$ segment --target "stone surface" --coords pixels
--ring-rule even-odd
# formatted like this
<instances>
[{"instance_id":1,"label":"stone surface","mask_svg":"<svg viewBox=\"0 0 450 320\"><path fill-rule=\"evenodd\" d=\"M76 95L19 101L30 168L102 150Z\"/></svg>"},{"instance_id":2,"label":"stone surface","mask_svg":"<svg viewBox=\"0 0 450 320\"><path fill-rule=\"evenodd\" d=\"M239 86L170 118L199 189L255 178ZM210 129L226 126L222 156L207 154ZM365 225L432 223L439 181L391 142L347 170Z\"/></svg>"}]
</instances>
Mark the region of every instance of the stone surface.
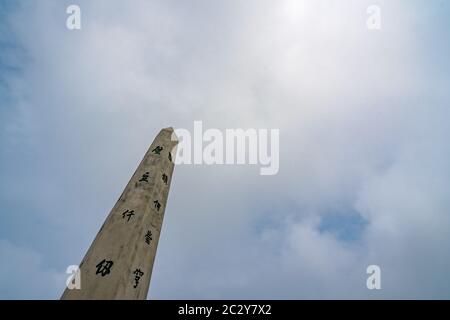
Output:
<instances>
[{"instance_id":1,"label":"stone surface","mask_svg":"<svg viewBox=\"0 0 450 320\"><path fill-rule=\"evenodd\" d=\"M178 142L172 128L166 128L160 132L145 155L136 171L104 223L80 265L81 289L66 289L61 299L146 299L150 283L151 276L164 216L168 195L174 167L175 148Z\"/></svg>"}]
</instances>

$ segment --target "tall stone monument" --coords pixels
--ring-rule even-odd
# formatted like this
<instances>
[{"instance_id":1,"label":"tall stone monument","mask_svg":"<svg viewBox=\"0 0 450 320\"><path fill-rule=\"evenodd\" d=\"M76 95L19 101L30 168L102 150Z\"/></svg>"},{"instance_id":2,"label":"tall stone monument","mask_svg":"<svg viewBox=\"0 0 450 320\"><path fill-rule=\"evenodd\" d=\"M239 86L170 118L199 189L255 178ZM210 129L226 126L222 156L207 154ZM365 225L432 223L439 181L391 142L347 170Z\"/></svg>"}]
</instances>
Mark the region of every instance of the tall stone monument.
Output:
<instances>
[{"instance_id":1,"label":"tall stone monument","mask_svg":"<svg viewBox=\"0 0 450 320\"><path fill-rule=\"evenodd\" d=\"M160 131L133 176L107 218L86 254L79 267L81 289L66 289L60 299L146 299L148 293L153 266L155 258L174 167L174 149L178 143L172 128L167 128Z\"/></svg>"}]
</instances>

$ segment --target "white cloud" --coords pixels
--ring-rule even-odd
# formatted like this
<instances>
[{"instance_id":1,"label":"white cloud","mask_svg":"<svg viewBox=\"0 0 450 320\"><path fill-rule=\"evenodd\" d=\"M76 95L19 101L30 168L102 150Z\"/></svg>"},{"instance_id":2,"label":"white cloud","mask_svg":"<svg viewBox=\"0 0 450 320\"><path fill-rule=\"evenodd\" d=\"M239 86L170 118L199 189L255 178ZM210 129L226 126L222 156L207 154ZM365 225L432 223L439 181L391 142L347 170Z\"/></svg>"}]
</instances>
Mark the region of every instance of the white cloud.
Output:
<instances>
[{"instance_id":1,"label":"white cloud","mask_svg":"<svg viewBox=\"0 0 450 320\"><path fill-rule=\"evenodd\" d=\"M2 257L2 261L0 265L0 285L2 289L0 293L0 298L5 299L47 299L54 298L54 291L65 288L59 284L65 282L66 277L63 273L59 273L54 270L47 268L43 265L43 256L40 254L25 247L15 245L6 240L0 240L0 257Z\"/></svg>"},{"instance_id":2,"label":"white cloud","mask_svg":"<svg viewBox=\"0 0 450 320\"><path fill-rule=\"evenodd\" d=\"M45 217L51 222L65 212L61 226L71 241L83 242L71 252L62 254L65 265L74 264L84 251L159 128L169 125L191 129L194 120L203 120L206 126L222 128L281 128L281 159L279 176L261 178L256 167L177 167L153 279L150 296L158 298L244 298L381 297L448 296L449 289L439 281L448 265L448 166L449 154L445 141L448 111L430 98L439 87L423 82L430 77L417 42L410 34L416 22L424 19L418 7L404 2L381 2L383 25L381 32L369 32L366 27L366 9L370 2L352 1L340 4L324 1L304 2L304 6L292 7L294 2L257 1L210 3L193 1L190 5L167 1L138 1L131 7L124 1L80 1L84 29L72 33L65 28L65 5L55 0L24 5L15 18L15 29L30 58L17 89L21 94L21 112L13 122L37 154L27 178L33 180L44 176L65 191L64 201L47 202ZM333 233L319 230L320 221L332 213L346 214L355 209L367 222L360 239L351 244L336 238ZM365 270L369 263L382 266L382 292L367 291Z\"/></svg>"}]
</instances>

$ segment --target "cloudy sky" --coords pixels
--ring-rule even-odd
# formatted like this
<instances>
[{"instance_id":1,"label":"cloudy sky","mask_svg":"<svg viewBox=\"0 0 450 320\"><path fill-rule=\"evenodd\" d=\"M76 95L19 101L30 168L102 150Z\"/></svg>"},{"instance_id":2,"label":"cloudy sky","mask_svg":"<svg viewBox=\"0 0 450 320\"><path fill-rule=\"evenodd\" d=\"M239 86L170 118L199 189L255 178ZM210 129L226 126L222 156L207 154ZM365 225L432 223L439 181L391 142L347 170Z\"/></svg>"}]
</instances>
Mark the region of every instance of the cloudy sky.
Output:
<instances>
[{"instance_id":1,"label":"cloudy sky","mask_svg":"<svg viewBox=\"0 0 450 320\"><path fill-rule=\"evenodd\" d=\"M182 165L176 167L149 294L149 299L258 298L288 299L335 298L450 298L450 103L450 18L449 1L285 0L214 1L74 0L0 0L0 299L58 299L65 287L66 266L78 264L159 129L170 126L192 130L194 120L201 120L206 128L280 129L280 170L276 176L259 176L259 166ZM71 31L66 28L66 7L77 3L82 11L82 30ZM366 289L366 267L374 264L381 267L381 290ZM367 29L367 7L376 4L381 10L381 30Z\"/></svg>"}]
</instances>

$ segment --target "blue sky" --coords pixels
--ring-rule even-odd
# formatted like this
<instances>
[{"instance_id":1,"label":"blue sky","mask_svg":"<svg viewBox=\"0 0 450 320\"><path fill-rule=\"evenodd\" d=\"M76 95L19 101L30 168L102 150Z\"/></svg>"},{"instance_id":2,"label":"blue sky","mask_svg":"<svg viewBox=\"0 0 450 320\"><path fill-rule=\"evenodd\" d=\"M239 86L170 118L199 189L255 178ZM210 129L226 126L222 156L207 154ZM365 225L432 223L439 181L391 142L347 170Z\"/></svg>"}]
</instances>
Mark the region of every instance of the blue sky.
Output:
<instances>
[{"instance_id":1,"label":"blue sky","mask_svg":"<svg viewBox=\"0 0 450 320\"><path fill-rule=\"evenodd\" d=\"M331 1L188 1L136 1L131 7L127 1L116 0L74 1L0 1L0 199L2 204L0 230L0 299L58 299L65 285L65 271L68 265L78 264L159 129L169 126L192 129L194 120L202 120L205 128L280 128L280 170L277 176L260 176L256 166L180 166L176 168L153 275L149 298L450 298L450 284L446 279L450 264L450 193L449 107L450 43L448 39L450 4L446 1L348 1L344 4ZM66 27L66 7L76 2L82 9L82 30L69 32ZM377 263L382 269L382 290L366 289L366 266ZM368 31L366 7L379 4L382 14L382 30Z\"/></svg>"}]
</instances>

